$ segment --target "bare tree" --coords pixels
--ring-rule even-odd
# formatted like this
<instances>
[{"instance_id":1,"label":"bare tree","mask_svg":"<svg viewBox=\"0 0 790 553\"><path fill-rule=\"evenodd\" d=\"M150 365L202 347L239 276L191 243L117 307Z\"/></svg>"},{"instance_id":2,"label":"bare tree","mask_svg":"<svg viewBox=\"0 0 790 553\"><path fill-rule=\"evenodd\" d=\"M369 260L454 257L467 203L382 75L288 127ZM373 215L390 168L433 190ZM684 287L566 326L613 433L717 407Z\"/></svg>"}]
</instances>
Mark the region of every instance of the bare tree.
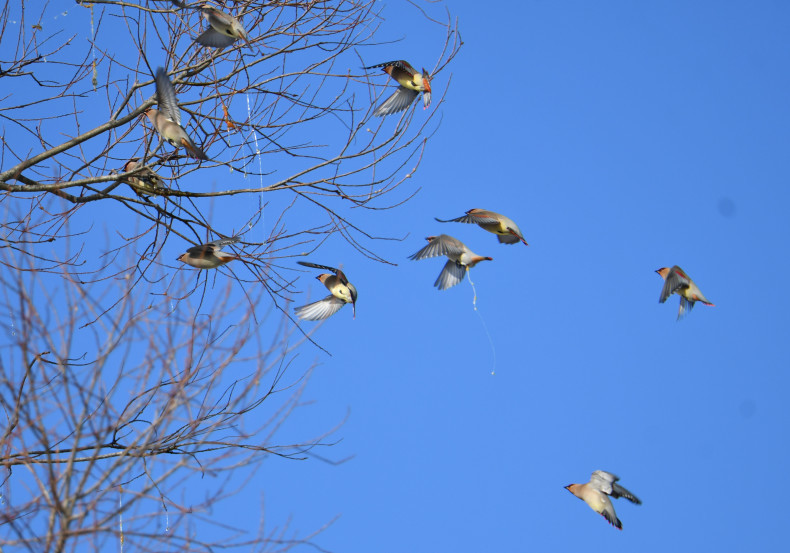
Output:
<instances>
[{"instance_id":1,"label":"bare tree","mask_svg":"<svg viewBox=\"0 0 790 553\"><path fill-rule=\"evenodd\" d=\"M268 455L303 459L314 446L326 443L326 434L276 446L277 431L298 405L312 368L294 362L300 341L292 339L293 326L277 323L280 317L261 288L256 297L237 298L232 279L211 295L206 316L187 310L188 304L158 293L157 283L137 284L135 292L122 294L123 302L111 313L97 318L102 298L92 296L92 290L108 290L102 274L89 286L63 275L36 270L36 256L6 247L0 251L3 263L28 270L0 271L5 336L0 363L0 403L7 422L1 438L2 546L23 546L32 551L82 551L88 542L97 549L110 540L153 551L165 541L184 550L205 550L210 545L189 521L188 512L200 517L203 525L213 521L202 513L240 486L238 470L257 467ZM239 530L222 540L224 545L257 543L272 551L284 550L311 537L283 543ZM215 479L206 496L183 496L187 485L208 475ZM180 270L169 286L186 294L193 285L191 275ZM134 287L132 278L116 278L117 286ZM277 330L264 342L260 325Z\"/></svg>"},{"instance_id":2,"label":"bare tree","mask_svg":"<svg viewBox=\"0 0 790 553\"><path fill-rule=\"evenodd\" d=\"M166 1L135 2L97 0L80 7L86 30L89 18L91 39L85 48L72 27L53 29L43 13L32 21L23 6L18 26L8 24L13 12L10 1L2 12L4 32L19 29L13 60L0 60L3 83L20 83L19 92L12 86L0 101L5 136L0 153L0 189L9 192L5 200L27 198L46 205L46 217L34 212L24 221L5 222L6 241L26 240L26 228L47 226L37 240L57 239L57 229L84 204L110 202L150 222L144 233L124 239L151 260L172 233L193 244L229 234L245 234L239 246L248 261L251 280L265 281L280 296L290 283L270 267L271 260L315 249L328 234L339 233L366 256L382 261L369 243L374 237L351 218L352 208L387 209L404 202L414 191L395 192L416 171L443 95L434 93L436 99L428 113L408 111L402 116L371 118L378 97L392 89L383 74L362 72L364 48L375 40L381 24L374 1L235 2L233 12L242 19L250 39L223 49L204 48L193 41L201 33L201 12ZM178 94L185 129L208 153L210 161L196 161L162 143L143 114L156 103L153 74L158 65L166 68ZM213 198L248 195L247 210L230 224L218 225L207 211ZM458 34L449 21L436 29L445 37L443 50L434 53L434 76L442 71L461 45ZM289 194L292 201L274 217L277 223L263 233L256 231L265 201L263 193ZM152 194L123 186L147 171L156 171L164 185ZM295 207L320 210L322 217L288 217L288 210ZM11 39L2 36L3 52L10 52ZM45 200L52 195L64 200L54 207ZM212 177L221 184L209 191L205 184Z\"/></svg>"},{"instance_id":3,"label":"bare tree","mask_svg":"<svg viewBox=\"0 0 790 553\"><path fill-rule=\"evenodd\" d=\"M432 107L375 119L372 111L395 86L384 74L360 69L387 60L366 58L366 47L379 43L383 21L373 0L228 2L218 6L241 20L249 38L215 50L194 43L206 27L196 2L97 0L69 5L6 1L0 12L0 187L2 198L0 270L4 339L0 340L0 403L7 422L0 441L0 544L35 551L79 551L128 544L140 550L160 550L163 545L202 552L214 546L192 523L202 511L233 495L240 470L249 476L266 457L306 458L315 446L330 443L332 430L294 440L278 431L297 406L312 369L298 361L294 352L306 339L283 315L294 282L281 260L318 249L330 235L338 233L367 258L387 262L375 253L376 236L354 221L354 212L396 208L416 191L403 183L417 171L444 95L434 86ZM154 74L163 66L177 92L184 130L207 153L208 160L195 159L161 141L144 114L156 104ZM232 235L242 239L232 246L238 260L218 270L178 270L169 251ZM286 539L286 529L252 532L223 527L222 545L280 552L313 541L313 535ZM430 55L432 76L440 75L462 44L452 21L435 21L426 9L409 3L435 27L443 47ZM209 475L219 482L198 498L188 494L188 483Z\"/></svg>"}]
</instances>

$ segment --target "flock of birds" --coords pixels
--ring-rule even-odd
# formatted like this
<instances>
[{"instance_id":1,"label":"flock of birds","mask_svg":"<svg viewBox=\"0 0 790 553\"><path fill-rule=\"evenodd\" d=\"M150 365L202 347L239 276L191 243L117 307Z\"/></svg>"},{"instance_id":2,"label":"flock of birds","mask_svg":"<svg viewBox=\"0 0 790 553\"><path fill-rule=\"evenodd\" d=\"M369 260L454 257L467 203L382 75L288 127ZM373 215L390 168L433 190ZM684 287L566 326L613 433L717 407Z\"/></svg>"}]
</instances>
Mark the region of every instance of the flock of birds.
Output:
<instances>
[{"instance_id":1,"label":"flock of birds","mask_svg":"<svg viewBox=\"0 0 790 553\"><path fill-rule=\"evenodd\" d=\"M155 76L157 104L159 109L149 109L145 113L161 138L176 148L184 147L194 158L205 160L209 157L189 136L181 124L180 111L173 85L164 69L158 68ZM491 261L491 257L477 255L459 240L446 234L427 237L428 244L408 258L415 261L444 255L448 259L433 285L441 291L459 284L468 271L481 261ZM406 110L421 92L424 108L430 107L431 99L430 74L424 69L419 73L407 61L399 60L366 67L364 69L380 68L398 83L398 89L373 112L373 116L384 116ZM355 306L358 296L357 289L338 268L298 260L302 266L329 271L316 277L330 292L327 297L295 309L296 316L303 320L313 321L327 319L350 302L355 318ZM618 476L596 469L587 484L569 484L566 489L586 503L616 528L623 529L610 499L623 497L636 504L642 504L636 496L617 483ZM249 41L245 30L237 19L207 4L197 7L190 7L177 0L171 0L178 8L199 10L210 27L196 38L196 42L207 47L224 48L239 40ZM678 319L691 310L697 301L712 306L689 276L677 265L670 268L664 267L656 271L665 281L658 301L664 303L673 293L680 296ZM527 243L516 223L505 215L481 209L470 209L463 216L447 220L435 219L442 223L453 222L475 224L487 231L496 234L499 242L505 244ZM215 269L231 261L242 259L239 255L223 251L223 247L239 242L239 236L217 240L189 248L177 260L198 269ZM163 189L160 177L151 169L142 165L138 158L132 158L123 168L123 178L139 195L161 193Z\"/></svg>"}]
</instances>

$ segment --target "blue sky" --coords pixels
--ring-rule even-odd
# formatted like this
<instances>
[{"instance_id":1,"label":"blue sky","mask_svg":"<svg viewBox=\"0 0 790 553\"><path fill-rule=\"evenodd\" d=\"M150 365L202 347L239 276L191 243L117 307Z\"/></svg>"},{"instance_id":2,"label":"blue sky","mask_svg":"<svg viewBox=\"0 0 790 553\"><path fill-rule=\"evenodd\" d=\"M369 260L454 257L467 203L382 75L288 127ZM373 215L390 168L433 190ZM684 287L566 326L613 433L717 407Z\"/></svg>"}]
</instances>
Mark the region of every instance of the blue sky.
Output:
<instances>
[{"instance_id":1,"label":"blue sky","mask_svg":"<svg viewBox=\"0 0 790 553\"><path fill-rule=\"evenodd\" d=\"M611 551L722 550L775 550L789 510L774 486L784 480L787 466L788 300L782 290L787 272L788 190L788 6L782 3L686 2L645 3L525 2L510 10L453 2L465 45L454 66L442 123L415 178L421 194L388 217L387 224L411 232L408 240L383 247L397 269L341 257L360 294L356 321L342 310L316 333L334 356L324 359L309 385L316 415L340 419L349 411L340 444L322 454L355 458L340 466L275 462L264 471L288 476L285 486L263 485L270 509L293 512L301 528L343 515L318 541L331 551L577 551L586 545ZM458 237L477 253L495 258L472 269L478 312L468 282L441 293L431 287L443 261L406 261L427 236L443 232ZM614 502L625 530L618 532L562 487L587 480L595 468L613 472L645 503ZM716 307L698 305L686 319L676 322L677 298L658 304L662 282L655 269L675 264L685 268ZM433 217L454 218L474 207L506 213L520 225L531 247L498 245L494 236L470 225L435 223ZM382 47L381 60L402 57L418 66L432 62L418 26L396 47ZM403 21L400 9L388 4L385 28Z\"/></svg>"},{"instance_id":2,"label":"blue sky","mask_svg":"<svg viewBox=\"0 0 790 553\"><path fill-rule=\"evenodd\" d=\"M305 394L312 403L297 412L279 434L284 444L315 435L348 418L319 455L346 463L268 459L232 503L210 515L255 531L264 501L266 523L309 533L339 516L314 542L327 551L576 551L585 546L608 551L733 551L777 549L790 510L777 487L790 467L788 403L788 298L782 291L789 270L790 196L787 165L790 119L788 75L790 6L782 2L520 2L506 8L459 0L449 5L465 43L454 63L433 79L434 90L443 90L452 75L439 126L418 170L406 184L420 192L397 210L354 214L372 233L406 239L373 243L373 249L397 267L367 260L336 235L308 260L342 267L359 291L356 320L345 307L313 334L331 356L308 344L299 351L300 363L319 362ZM403 39L359 52L366 65L404 58L417 67L432 67L444 38L408 4L386 3L381 41ZM452 234L479 254L494 257L470 271L477 295L467 281L443 293L432 287L444 260L409 261L428 235ZM587 480L595 468L613 472L644 504L614 503L625 530L618 532L562 487ZM677 296L658 304L662 281L654 270L676 264L686 270L716 307L700 305L677 323ZM473 207L504 213L518 223L531 246L499 244L494 236L473 225L435 223L434 217L454 219ZM300 281L314 298L326 292L309 272ZM216 217L235 215L217 200ZM166 255L181 253L174 241Z\"/></svg>"}]
</instances>

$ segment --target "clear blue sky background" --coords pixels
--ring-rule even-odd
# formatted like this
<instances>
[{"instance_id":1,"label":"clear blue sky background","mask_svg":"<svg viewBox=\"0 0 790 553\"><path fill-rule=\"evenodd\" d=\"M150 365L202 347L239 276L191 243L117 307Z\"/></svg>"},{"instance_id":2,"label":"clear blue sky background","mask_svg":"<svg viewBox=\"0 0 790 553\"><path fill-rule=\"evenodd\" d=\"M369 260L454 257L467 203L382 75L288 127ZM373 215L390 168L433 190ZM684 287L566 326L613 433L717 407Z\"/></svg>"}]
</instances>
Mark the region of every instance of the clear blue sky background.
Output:
<instances>
[{"instance_id":1,"label":"clear blue sky background","mask_svg":"<svg viewBox=\"0 0 790 553\"><path fill-rule=\"evenodd\" d=\"M360 292L355 321L345 307L314 334L332 357L307 344L300 352L299 362L319 361L306 395L315 402L297 412L282 431L280 443L291 443L322 432L349 416L335 436L341 442L316 453L343 464L269 459L233 503L209 515L255 532L264 499L266 523L307 533L340 516L315 542L327 551L392 551L579 551L582 547L611 551L778 551L790 512L781 490L789 469L788 354L787 243L790 234L788 164L789 132L790 5L785 2L517 2L502 4L456 1L449 4L465 43L456 61L433 81L437 91L452 77L439 128L409 186L422 188L414 200L393 211L354 214L372 234L407 236L403 242L376 242L375 250L398 267L370 262L338 237L330 239L310 261L343 267ZM381 39L404 40L359 52L366 64L404 58L417 67L433 67L444 37L408 4L393 1L385 7ZM407 261L428 235L450 233L478 253L495 258L471 270L478 302L468 281L442 293L431 287L444 260ZM587 480L595 468L614 472L645 504L614 503L625 530L619 533L562 487ZM676 264L684 268L716 307L698 305L686 319L676 322L678 298L658 304L662 281L654 270ZM519 224L530 246L499 244L494 236L472 225L436 223L433 218L455 218L473 207L505 213ZM300 280L314 297L326 292L309 272ZM348 68L358 72L359 59L348 58ZM214 210L222 218L222 199Z\"/></svg>"}]
</instances>

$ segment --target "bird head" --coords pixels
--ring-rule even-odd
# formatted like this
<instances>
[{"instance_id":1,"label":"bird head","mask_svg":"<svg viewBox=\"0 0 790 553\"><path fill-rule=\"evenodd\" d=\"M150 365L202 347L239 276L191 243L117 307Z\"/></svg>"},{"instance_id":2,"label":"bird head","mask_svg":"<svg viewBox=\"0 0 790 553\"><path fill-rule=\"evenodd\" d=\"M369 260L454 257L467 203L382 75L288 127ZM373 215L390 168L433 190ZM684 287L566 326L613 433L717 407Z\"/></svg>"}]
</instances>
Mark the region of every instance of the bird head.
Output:
<instances>
[{"instance_id":1,"label":"bird head","mask_svg":"<svg viewBox=\"0 0 790 553\"><path fill-rule=\"evenodd\" d=\"M358 294L357 290L353 284L349 283L348 284L347 286L351 295L352 303L353 318L355 319L355 305L357 300Z\"/></svg>"},{"instance_id":2,"label":"bird head","mask_svg":"<svg viewBox=\"0 0 790 553\"><path fill-rule=\"evenodd\" d=\"M664 279L666 279L668 272L669 274L670 269L666 267L664 267L654 271L658 274Z\"/></svg>"},{"instance_id":3,"label":"bird head","mask_svg":"<svg viewBox=\"0 0 790 553\"><path fill-rule=\"evenodd\" d=\"M422 81L424 89L424 93L425 92L430 94L432 91L430 81L431 83L431 78L429 74L425 68L423 68L422 71Z\"/></svg>"}]
</instances>

